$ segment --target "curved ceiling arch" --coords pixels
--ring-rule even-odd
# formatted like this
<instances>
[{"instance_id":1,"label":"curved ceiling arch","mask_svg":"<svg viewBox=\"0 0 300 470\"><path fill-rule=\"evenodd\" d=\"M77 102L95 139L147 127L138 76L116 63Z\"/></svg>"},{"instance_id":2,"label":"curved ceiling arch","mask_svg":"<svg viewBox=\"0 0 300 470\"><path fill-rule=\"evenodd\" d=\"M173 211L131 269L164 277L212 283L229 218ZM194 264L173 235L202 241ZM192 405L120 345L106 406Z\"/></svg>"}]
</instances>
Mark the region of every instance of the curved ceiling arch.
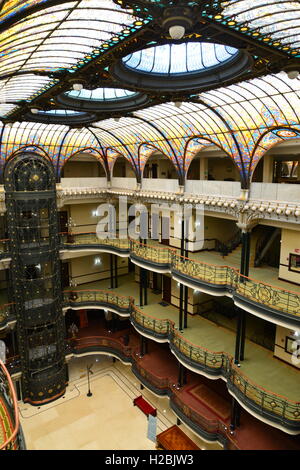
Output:
<instances>
[{"instance_id":1,"label":"curved ceiling arch","mask_svg":"<svg viewBox=\"0 0 300 470\"><path fill-rule=\"evenodd\" d=\"M256 144L252 154L251 159L249 163L249 176L251 180L255 170L258 163L271 148L284 141L298 139L300 139L300 123L298 126L290 127L278 126L268 130L262 135Z\"/></svg>"}]
</instances>

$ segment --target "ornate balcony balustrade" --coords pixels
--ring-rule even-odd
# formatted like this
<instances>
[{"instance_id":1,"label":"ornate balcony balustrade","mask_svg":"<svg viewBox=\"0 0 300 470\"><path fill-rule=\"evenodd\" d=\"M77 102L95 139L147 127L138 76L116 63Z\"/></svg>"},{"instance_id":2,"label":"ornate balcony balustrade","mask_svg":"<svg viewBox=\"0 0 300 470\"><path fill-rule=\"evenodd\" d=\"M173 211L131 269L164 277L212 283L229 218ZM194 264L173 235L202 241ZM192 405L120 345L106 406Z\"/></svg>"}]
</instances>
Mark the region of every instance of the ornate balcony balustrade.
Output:
<instances>
[{"instance_id":1,"label":"ornate balcony balustrade","mask_svg":"<svg viewBox=\"0 0 300 470\"><path fill-rule=\"evenodd\" d=\"M209 440L217 440L223 444L225 449L237 450L237 448L230 439L231 439L228 433L229 430L227 426L219 420L211 420L202 416L198 411L189 404L188 407L179 394L173 393L170 397L170 405L177 415L199 434L203 437Z\"/></svg>"},{"instance_id":2,"label":"ornate balcony balustrade","mask_svg":"<svg viewBox=\"0 0 300 470\"><path fill-rule=\"evenodd\" d=\"M277 321L287 327L296 326L300 320L300 294L292 291L275 286L244 276L240 275L238 269L224 265L213 265L181 256L176 249L159 247L159 249L150 245L142 244L136 241L131 242L130 257L134 259L145 260L147 264L149 261L154 265L160 265L165 268L168 266L171 273L175 279L179 281L195 288L201 288L205 291L222 295L230 294L233 298L234 302L241 305L244 308L259 316L268 316L271 321Z\"/></svg>"},{"instance_id":3,"label":"ornate balcony balustrade","mask_svg":"<svg viewBox=\"0 0 300 470\"><path fill-rule=\"evenodd\" d=\"M84 306L96 306L104 308L108 308L111 310L116 310L120 315L129 316L131 312L132 306L134 304L134 300L132 297L128 297L116 294L112 291L100 290L68 290L64 291L63 306L64 309L69 308L81 308Z\"/></svg>"},{"instance_id":4,"label":"ornate balcony balustrade","mask_svg":"<svg viewBox=\"0 0 300 470\"><path fill-rule=\"evenodd\" d=\"M147 262L150 262L155 265L159 265L161 267L166 267L168 271L172 266L172 261L174 253L175 255L176 250L170 248L166 248L155 245L153 243L145 244L135 240L130 240L130 250L131 258L134 257L140 258Z\"/></svg>"},{"instance_id":5,"label":"ornate balcony balustrade","mask_svg":"<svg viewBox=\"0 0 300 470\"><path fill-rule=\"evenodd\" d=\"M170 320L166 319L158 319L148 314L147 314L136 306L132 304L131 316L131 320L133 324L139 329L140 329L144 332L148 333L152 336L163 339L167 339L169 335L170 327Z\"/></svg>"},{"instance_id":6,"label":"ornate balcony balustrade","mask_svg":"<svg viewBox=\"0 0 300 470\"><path fill-rule=\"evenodd\" d=\"M87 351L94 351L98 352L101 351L110 352L120 357L127 362L131 362L132 355L134 357L134 352L130 346L124 344L120 339L100 336L89 336L91 337L72 338L67 340L68 353L72 352L76 354L76 353L80 353Z\"/></svg>"},{"instance_id":7,"label":"ornate balcony balustrade","mask_svg":"<svg viewBox=\"0 0 300 470\"><path fill-rule=\"evenodd\" d=\"M124 252L129 254L130 244L129 239L119 238L101 238L100 240L95 232L77 233L67 233L65 232L60 234L61 240L61 244L63 249L86 249L92 247L102 249L112 249L117 252Z\"/></svg>"}]
</instances>

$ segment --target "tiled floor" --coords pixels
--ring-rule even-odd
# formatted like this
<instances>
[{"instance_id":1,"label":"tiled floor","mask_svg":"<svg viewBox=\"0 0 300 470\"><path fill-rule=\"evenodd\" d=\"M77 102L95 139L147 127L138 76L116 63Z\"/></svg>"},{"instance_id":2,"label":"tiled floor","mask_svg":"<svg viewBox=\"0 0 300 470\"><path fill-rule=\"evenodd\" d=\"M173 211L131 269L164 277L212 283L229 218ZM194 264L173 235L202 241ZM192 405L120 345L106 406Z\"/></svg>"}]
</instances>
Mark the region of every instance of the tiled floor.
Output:
<instances>
[{"instance_id":1,"label":"tiled floor","mask_svg":"<svg viewBox=\"0 0 300 470\"><path fill-rule=\"evenodd\" d=\"M176 423L176 417L169 407L167 397L159 397L144 388L141 392L138 381L132 373L129 366L125 366L120 362L113 363L107 356L93 355L86 357L72 359L69 365L70 383L64 396L56 401L42 407L35 407L19 402L20 418L28 450L155 450L155 443L147 438L147 418L138 408L133 406L133 399L140 394L158 410L157 425L157 434L163 431ZM197 445L203 449L221 450L223 448L217 443L207 443L202 440L182 424L181 428ZM93 374L90 378L90 389L93 395L88 398L87 365L92 365Z\"/></svg>"}]
</instances>

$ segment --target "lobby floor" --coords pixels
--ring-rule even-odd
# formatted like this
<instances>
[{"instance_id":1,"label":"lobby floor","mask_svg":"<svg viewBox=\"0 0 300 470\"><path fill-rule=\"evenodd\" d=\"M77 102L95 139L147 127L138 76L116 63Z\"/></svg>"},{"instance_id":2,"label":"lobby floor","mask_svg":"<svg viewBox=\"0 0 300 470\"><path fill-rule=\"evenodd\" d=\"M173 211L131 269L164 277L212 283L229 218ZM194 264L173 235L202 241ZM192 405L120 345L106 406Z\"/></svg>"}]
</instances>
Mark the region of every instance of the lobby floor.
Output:
<instances>
[{"instance_id":1,"label":"lobby floor","mask_svg":"<svg viewBox=\"0 0 300 470\"><path fill-rule=\"evenodd\" d=\"M155 450L155 443L147 438L147 418L137 407L133 406L133 399L141 394L157 411L157 434L176 424L176 417L169 407L169 399L165 397L158 397L146 389L140 390L139 384L129 367L118 361L114 364L111 358L99 354L71 359L69 365L70 383L64 396L52 403L39 407L33 407L29 404L19 403L20 419L28 450ZM222 446L217 443L206 443L188 429L185 425L181 424L181 428L201 449L214 450L222 450ZM90 388L93 396L88 397L87 366L92 364L93 373L90 377Z\"/></svg>"}]
</instances>

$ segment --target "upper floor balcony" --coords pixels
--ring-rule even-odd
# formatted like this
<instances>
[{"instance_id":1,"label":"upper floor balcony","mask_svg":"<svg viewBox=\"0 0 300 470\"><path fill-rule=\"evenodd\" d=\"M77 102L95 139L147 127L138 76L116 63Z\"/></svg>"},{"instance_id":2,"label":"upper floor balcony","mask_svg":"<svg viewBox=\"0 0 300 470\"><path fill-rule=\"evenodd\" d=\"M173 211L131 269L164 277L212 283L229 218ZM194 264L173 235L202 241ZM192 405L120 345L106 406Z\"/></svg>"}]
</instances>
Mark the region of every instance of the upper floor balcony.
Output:
<instances>
[{"instance_id":1,"label":"upper floor balcony","mask_svg":"<svg viewBox=\"0 0 300 470\"><path fill-rule=\"evenodd\" d=\"M182 257L178 249L167 247L150 240L147 244L132 240L118 238L114 239L99 239L95 233L62 235L62 251L102 251L130 257L132 262L147 269L162 273L170 273L175 280L195 289L217 296L225 295L233 298L235 304L254 314L277 324L287 327L299 328L300 318L300 289L296 284L292 290L287 282L277 279L274 271L271 267L251 268L249 277L240 275L238 264L228 265L224 264L224 258L218 253L212 251L206 252L199 252L190 254L191 258ZM272 284L264 281L272 278Z\"/></svg>"},{"instance_id":2,"label":"upper floor balcony","mask_svg":"<svg viewBox=\"0 0 300 470\"><path fill-rule=\"evenodd\" d=\"M169 342L172 351L179 361L189 369L195 372L214 379L221 378L226 381L228 390L250 413L269 424L273 425L291 434L298 434L300 430L299 383L299 372L271 356L269 351L246 339L246 357L240 367L234 364L235 332L226 328L218 327L207 319L197 315L188 318L188 326L183 331L179 331L179 318L178 309L172 305L162 306L160 294L148 293L148 304L142 307L138 306L139 286L131 277L122 276L118 288L111 290L112 303L103 299L107 294L108 281L106 280L76 288L73 292L78 297L73 302L72 308L76 307L76 301L81 308L95 308L95 297L101 298L100 307L105 303L107 309L118 313L116 297L120 296L122 304L126 295L130 294L127 305L130 306L130 320L135 329L141 334L158 342ZM90 297L83 303L82 298L86 291L89 286Z\"/></svg>"}]
</instances>

